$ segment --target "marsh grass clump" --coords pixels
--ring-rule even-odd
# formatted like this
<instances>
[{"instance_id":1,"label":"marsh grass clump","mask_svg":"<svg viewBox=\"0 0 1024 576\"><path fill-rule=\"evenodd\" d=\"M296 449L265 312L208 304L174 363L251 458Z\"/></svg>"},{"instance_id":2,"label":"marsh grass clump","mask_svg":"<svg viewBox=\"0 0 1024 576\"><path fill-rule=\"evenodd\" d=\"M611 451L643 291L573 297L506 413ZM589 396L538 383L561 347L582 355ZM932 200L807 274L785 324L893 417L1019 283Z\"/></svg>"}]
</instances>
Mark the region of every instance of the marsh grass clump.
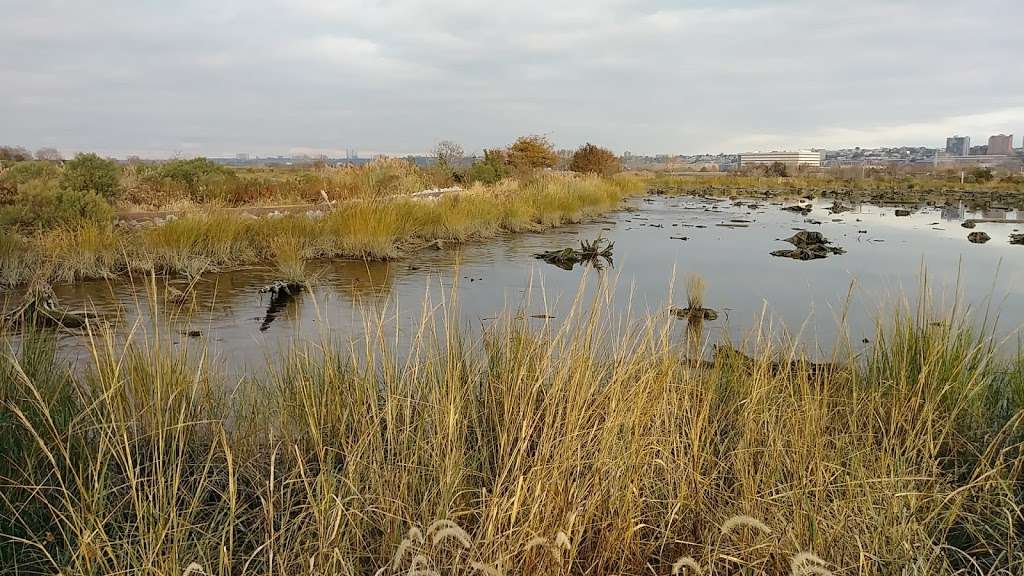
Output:
<instances>
[{"instance_id":1,"label":"marsh grass clump","mask_svg":"<svg viewBox=\"0 0 1024 576\"><path fill-rule=\"evenodd\" d=\"M718 319L718 312L710 308L704 308L704 298L706 290L706 285L703 277L697 274L689 274L686 280L686 292L688 303L686 308L671 307L670 312L675 316L686 320L692 325L696 325L698 334L700 323L706 320L711 321Z\"/></svg>"},{"instance_id":2,"label":"marsh grass clump","mask_svg":"<svg viewBox=\"0 0 1024 576\"><path fill-rule=\"evenodd\" d=\"M698 310L703 309L704 300L704 296L706 288L706 284L702 276L696 274L692 274L688 276L686 283L686 293L688 301L688 307L692 310Z\"/></svg>"},{"instance_id":3,"label":"marsh grass clump","mask_svg":"<svg viewBox=\"0 0 1024 576\"><path fill-rule=\"evenodd\" d=\"M0 286L12 286L24 282L35 274L38 269L40 256L28 240L15 233L8 233L0 235Z\"/></svg>"},{"instance_id":4,"label":"marsh grass clump","mask_svg":"<svg viewBox=\"0 0 1024 576\"><path fill-rule=\"evenodd\" d=\"M270 246L273 256L275 267L280 280L290 284L298 284L307 282L309 277L306 271L306 263L301 240L295 237L283 236L272 240Z\"/></svg>"},{"instance_id":5,"label":"marsh grass clump","mask_svg":"<svg viewBox=\"0 0 1024 576\"><path fill-rule=\"evenodd\" d=\"M466 338L451 306L436 315L426 302L422 324L396 342L383 317L367 312L364 338L340 343L329 334L268 358L268 370L226 380L213 369L205 348L172 347L161 327L137 326L130 342L104 330L94 331L87 367L72 373L57 362L52 339L29 340L0 354L0 421L6 449L0 454L0 526L3 563L25 573L196 573L244 574L293 573L401 574L416 571L502 574L674 574L899 573L907 567L929 574L1012 574L1024 567L1019 527L1022 362L997 357L991 334L975 332L957 313L901 310L884 316L872 345L859 357L841 346L829 371L814 370L796 344L755 333L743 346L750 354L723 354L700 364L686 361L664 316L617 320L607 308L607 294L588 304L579 299L560 323L535 324L512 312L487 327L479 339Z\"/></svg>"}]
</instances>

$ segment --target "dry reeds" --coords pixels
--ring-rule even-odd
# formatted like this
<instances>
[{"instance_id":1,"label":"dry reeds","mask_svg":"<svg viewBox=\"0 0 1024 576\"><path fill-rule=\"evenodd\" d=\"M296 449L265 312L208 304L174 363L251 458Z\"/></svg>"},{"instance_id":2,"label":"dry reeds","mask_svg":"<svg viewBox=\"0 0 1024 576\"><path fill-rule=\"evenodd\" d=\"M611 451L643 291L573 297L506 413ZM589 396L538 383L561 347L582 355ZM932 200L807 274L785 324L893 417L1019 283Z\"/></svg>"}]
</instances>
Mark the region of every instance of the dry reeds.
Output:
<instances>
[{"instance_id":1,"label":"dry reeds","mask_svg":"<svg viewBox=\"0 0 1024 576\"><path fill-rule=\"evenodd\" d=\"M824 374L799 361L799 348L755 334L753 356L725 355L705 363L687 363L671 337L672 320L655 317L616 322L603 304L579 304L558 324L534 325L510 312L474 342L462 337L455 316L428 315L406 347L399 347L370 314L365 337L346 346L326 337L272 359L268 372L226 382L212 370L203 350L175 350L162 334L143 331L127 345L97 334L88 370L77 376L59 367L52 339L36 335L0 360L0 424L4 445L0 465L0 559L18 573L52 573L363 574L445 573L526 574L895 574L908 567L926 574L1011 574L1024 568L1020 536L1022 377L1021 362L997 358L988 335L976 335L962 319L919 314L889 314L864 357L837 355L835 368Z\"/></svg>"}]
</instances>

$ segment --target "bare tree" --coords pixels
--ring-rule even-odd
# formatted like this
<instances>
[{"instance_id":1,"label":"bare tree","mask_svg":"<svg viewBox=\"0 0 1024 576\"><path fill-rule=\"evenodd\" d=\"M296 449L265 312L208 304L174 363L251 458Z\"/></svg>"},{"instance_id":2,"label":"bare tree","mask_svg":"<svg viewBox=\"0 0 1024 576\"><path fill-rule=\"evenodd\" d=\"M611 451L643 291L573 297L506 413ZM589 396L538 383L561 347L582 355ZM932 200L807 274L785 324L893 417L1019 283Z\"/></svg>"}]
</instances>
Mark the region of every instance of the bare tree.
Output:
<instances>
[{"instance_id":1,"label":"bare tree","mask_svg":"<svg viewBox=\"0 0 1024 576\"><path fill-rule=\"evenodd\" d=\"M11 146L0 146L0 161L14 161L12 162L31 160L33 155L26 148L19 146L15 147Z\"/></svg>"},{"instance_id":2,"label":"bare tree","mask_svg":"<svg viewBox=\"0 0 1024 576\"><path fill-rule=\"evenodd\" d=\"M464 151L461 145L451 140L444 140L437 143L434 148L433 152L438 164L448 168L453 168L464 155Z\"/></svg>"},{"instance_id":3,"label":"bare tree","mask_svg":"<svg viewBox=\"0 0 1024 576\"><path fill-rule=\"evenodd\" d=\"M61 154L57 149L50 147L44 147L36 150L35 156L37 160L54 161L60 161L64 159Z\"/></svg>"}]
</instances>

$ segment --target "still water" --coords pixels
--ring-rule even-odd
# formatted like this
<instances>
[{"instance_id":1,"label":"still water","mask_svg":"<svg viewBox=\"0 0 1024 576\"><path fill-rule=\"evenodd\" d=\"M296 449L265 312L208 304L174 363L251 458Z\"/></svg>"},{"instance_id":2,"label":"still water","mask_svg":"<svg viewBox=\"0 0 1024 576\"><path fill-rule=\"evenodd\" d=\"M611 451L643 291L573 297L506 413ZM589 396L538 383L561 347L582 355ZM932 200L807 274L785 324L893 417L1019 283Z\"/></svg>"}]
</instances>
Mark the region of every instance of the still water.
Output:
<instances>
[{"instance_id":1,"label":"still water","mask_svg":"<svg viewBox=\"0 0 1024 576\"><path fill-rule=\"evenodd\" d=\"M509 235L441 250L425 249L393 262L312 262L309 267L320 272L313 288L280 307L258 290L274 280L273 271L261 269L205 275L195 286L198 308L186 319L165 309L157 312L163 325L171 325L177 346L201 340L221 363L234 370L259 369L270 355L299 339L318 338L328 328L334 338L361 335L367 314L381 314L400 330L411 330L421 317L425 299L438 306L455 296L461 325L473 333L504 310L522 310L536 322L559 322L584 280L591 295L598 284L613 285L613 309L634 314L664 313L670 305L685 306L685 277L696 272L706 281L705 305L719 311L719 319L706 325L709 336L740 341L755 325L770 326L773 333L795 335L813 355L827 355L840 336L856 343L873 336L874 324L900 298L915 304L925 271L934 308L950 307L959 291L961 306L969 306L976 322L998 318L998 334L1011 337L1024 320L1024 246L1009 245L1008 237L1018 224L980 223L973 231L985 231L993 238L985 244L971 244L961 223L965 218L1019 218L1017 212L971 212L960 206L916 206L910 216L895 217L895 208L863 204L840 214L829 213L830 200L816 200L808 216L783 210L780 202L654 196L631 201L627 209L592 222L539 233ZM63 305L73 308L89 306L122 328L153 321L144 283L94 281L54 288ZM614 266L599 272L586 265L564 270L533 258L536 252L572 246L601 235L614 242ZM770 256L771 251L791 247L781 240L799 229L818 230L846 252L820 260L800 261ZM86 355L84 337L69 334L62 339L65 353L80 360ZM845 331L838 329L844 310L848 318Z\"/></svg>"}]
</instances>

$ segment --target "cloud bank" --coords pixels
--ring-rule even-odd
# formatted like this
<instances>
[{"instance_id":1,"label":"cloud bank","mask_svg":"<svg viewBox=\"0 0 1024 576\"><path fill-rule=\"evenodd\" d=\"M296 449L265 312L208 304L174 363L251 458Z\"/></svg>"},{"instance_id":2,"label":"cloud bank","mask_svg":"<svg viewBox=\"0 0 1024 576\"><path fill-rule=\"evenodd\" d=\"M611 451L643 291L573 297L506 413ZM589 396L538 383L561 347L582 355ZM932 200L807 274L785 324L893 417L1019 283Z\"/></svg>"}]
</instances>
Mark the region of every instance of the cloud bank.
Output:
<instances>
[{"instance_id":1,"label":"cloud bank","mask_svg":"<svg viewBox=\"0 0 1024 576\"><path fill-rule=\"evenodd\" d=\"M1020 73L1020 22L1024 20L1024 4L1018 0L862 2L692 2L595 0L551 2L446 1L277 0L145 2L100 0L89 2L0 0L0 37L5 38L0 68L0 143L152 156L346 150L400 153L425 151L441 138L460 141L468 151L504 144L523 133L543 133L564 148L592 141L622 152L724 152L804 146L940 145L954 131L981 140L994 132L1024 132L1024 79Z\"/></svg>"}]
</instances>

